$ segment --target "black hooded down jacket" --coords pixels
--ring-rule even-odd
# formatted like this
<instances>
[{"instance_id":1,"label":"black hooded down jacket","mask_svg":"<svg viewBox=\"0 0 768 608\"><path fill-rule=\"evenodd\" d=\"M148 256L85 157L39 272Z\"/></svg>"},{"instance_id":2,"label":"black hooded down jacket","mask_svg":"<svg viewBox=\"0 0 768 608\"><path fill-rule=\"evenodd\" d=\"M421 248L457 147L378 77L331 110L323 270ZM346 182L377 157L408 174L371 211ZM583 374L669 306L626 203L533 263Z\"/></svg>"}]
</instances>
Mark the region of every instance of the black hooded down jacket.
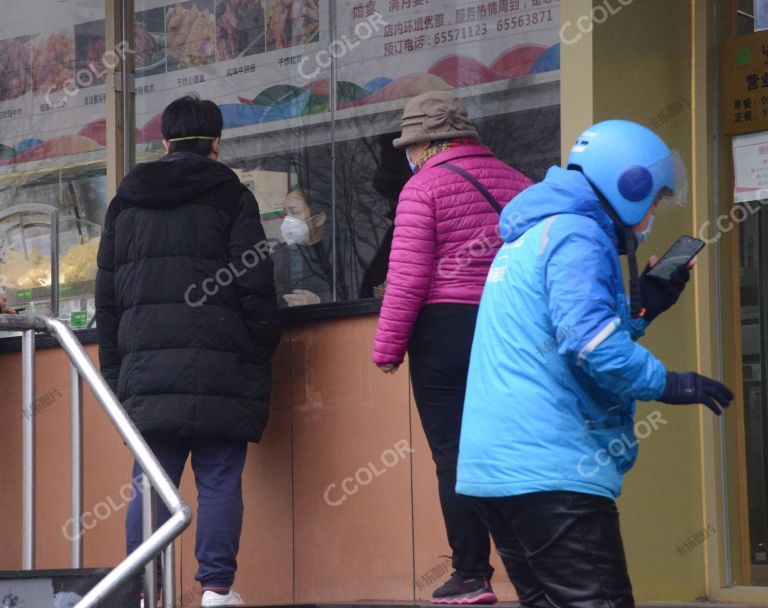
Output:
<instances>
[{"instance_id":1,"label":"black hooded down jacket","mask_svg":"<svg viewBox=\"0 0 768 608\"><path fill-rule=\"evenodd\" d=\"M176 153L154 162L138 165L123 181L106 214L105 225L99 249L96 288L96 312L102 373L141 432L162 432L180 436L208 436L258 442L267 421L271 379L270 361L280 337L275 294L273 263L269 257L256 199L227 166L201 156Z\"/></svg>"}]
</instances>

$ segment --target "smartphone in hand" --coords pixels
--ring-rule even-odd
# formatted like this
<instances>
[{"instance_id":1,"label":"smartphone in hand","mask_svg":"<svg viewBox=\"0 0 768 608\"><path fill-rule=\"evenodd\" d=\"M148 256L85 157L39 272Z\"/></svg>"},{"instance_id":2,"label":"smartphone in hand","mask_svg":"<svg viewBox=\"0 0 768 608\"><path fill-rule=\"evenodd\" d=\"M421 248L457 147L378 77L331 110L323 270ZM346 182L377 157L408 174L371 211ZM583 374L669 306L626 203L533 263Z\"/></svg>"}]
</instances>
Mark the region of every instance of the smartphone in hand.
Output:
<instances>
[{"instance_id":1,"label":"smartphone in hand","mask_svg":"<svg viewBox=\"0 0 768 608\"><path fill-rule=\"evenodd\" d=\"M671 276L679 267L688 265L693 258L698 254L705 245L704 241L685 235L679 238L648 272L647 275L664 280L670 280Z\"/></svg>"}]
</instances>

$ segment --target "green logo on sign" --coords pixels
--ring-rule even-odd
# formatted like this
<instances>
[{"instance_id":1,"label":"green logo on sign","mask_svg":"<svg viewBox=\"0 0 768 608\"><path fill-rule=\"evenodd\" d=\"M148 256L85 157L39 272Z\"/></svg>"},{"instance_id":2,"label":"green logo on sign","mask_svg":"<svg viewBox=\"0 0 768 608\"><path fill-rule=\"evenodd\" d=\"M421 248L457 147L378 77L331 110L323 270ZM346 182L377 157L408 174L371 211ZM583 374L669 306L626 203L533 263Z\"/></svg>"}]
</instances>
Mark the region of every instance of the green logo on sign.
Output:
<instances>
[{"instance_id":1,"label":"green logo on sign","mask_svg":"<svg viewBox=\"0 0 768 608\"><path fill-rule=\"evenodd\" d=\"M30 289L26 289L24 290L18 290L16 293L16 298L19 300L28 300L32 298L32 290Z\"/></svg>"},{"instance_id":2,"label":"green logo on sign","mask_svg":"<svg viewBox=\"0 0 768 608\"><path fill-rule=\"evenodd\" d=\"M746 47L739 48L737 55L737 61L739 65L744 66L749 64L751 60L751 53L750 49Z\"/></svg>"},{"instance_id":3,"label":"green logo on sign","mask_svg":"<svg viewBox=\"0 0 768 608\"><path fill-rule=\"evenodd\" d=\"M72 311L70 315L70 326L73 328L82 328L87 327L88 318L87 317L87 311Z\"/></svg>"}]
</instances>

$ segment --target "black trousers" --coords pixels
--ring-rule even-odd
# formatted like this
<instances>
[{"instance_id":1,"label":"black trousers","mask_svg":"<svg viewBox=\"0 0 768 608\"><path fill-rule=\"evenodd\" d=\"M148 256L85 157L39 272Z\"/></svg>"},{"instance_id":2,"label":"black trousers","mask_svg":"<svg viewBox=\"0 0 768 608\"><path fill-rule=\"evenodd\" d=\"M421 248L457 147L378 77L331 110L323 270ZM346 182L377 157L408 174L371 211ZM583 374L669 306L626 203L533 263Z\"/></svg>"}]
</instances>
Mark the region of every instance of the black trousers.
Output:
<instances>
[{"instance_id":1,"label":"black trousers","mask_svg":"<svg viewBox=\"0 0 768 608\"><path fill-rule=\"evenodd\" d=\"M476 499L482 516L488 526L497 549L523 606L533 608L632 608L634 603L619 526L619 515L614 501L603 497L573 492L539 492L509 497Z\"/></svg>"},{"instance_id":2,"label":"black trousers","mask_svg":"<svg viewBox=\"0 0 768 608\"><path fill-rule=\"evenodd\" d=\"M460 431L470 354L478 307L473 305L451 304L436 304L423 306L408 346L412 386L420 418L436 467L440 500L449 544L452 550L453 569L463 577L490 577L494 571L489 562L490 542L488 531L480 517L474 499L456 494L455 489Z\"/></svg>"}]
</instances>

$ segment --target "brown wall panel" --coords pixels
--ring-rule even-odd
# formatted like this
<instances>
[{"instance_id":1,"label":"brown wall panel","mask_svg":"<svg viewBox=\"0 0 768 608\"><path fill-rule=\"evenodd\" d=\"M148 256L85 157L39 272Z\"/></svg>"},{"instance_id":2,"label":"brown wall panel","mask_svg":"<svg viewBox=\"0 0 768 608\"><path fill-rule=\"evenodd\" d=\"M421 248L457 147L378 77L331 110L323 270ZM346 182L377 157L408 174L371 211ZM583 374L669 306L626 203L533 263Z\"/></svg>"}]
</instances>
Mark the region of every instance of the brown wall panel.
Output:
<instances>
[{"instance_id":1,"label":"brown wall panel","mask_svg":"<svg viewBox=\"0 0 768 608\"><path fill-rule=\"evenodd\" d=\"M407 365L395 375L384 375L371 363L370 354L377 318L371 316L286 329L273 363L274 379L270 421L261 444L250 446L243 481L245 515L236 588L247 601L262 604L327 601L427 599L438 584L421 578L446 561L448 549L439 507L434 466L409 391ZM38 398L54 390L62 394L38 411L38 554L40 567L68 567L68 545L62 528L69 518L69 435L68 362L60 348L38 351ZM87 389L84 401L85 433L85 474L84 508L86 512L85 565L110 567L124 557L125 498L129 497L131 456ZM0 427L0 488L0 569L20 567L21 410L19 354L0 356L0 407L6 423ZM194 555L195 520L178 541L178 593L186 606L195 606L199 596ZM195 507L197 494L189 462L180 488L185 499ZM515 597L500 570L494 582L500 597L509 601ZM96 361L97 349L92 346L87 351ZM449 573L447 566L439 578L446 579Z\"/></svg>"},{"instance_id":2,"label":"brown wall panel","mask_svg":"<svg viewBox=\"0 0 768 608\"><path fill-rule=\"evenodd\" d=\"M17 569L21 567L21 431L22 423L21 404L20 357L16 355L2 355L0 359L0 413L2 419L0 426L0 500L0 569L5 570Z\"/></svg>"},{"instance_id":3,"label":"brown wall panel","mask_svg":"<svg viewBox=\"0 0 768 608\"><path fill-rule=\"evenodd\" d=\"M273 388L274 396L271 406L270 419L261 444L250 444L243 481L243 493L245 505L243 533L240 553L238 558L239 572L235 586L246 601L262 604L289 603L293 601L293 514L291 408L288 396L291 386L289 341L287 335L273 361Z\"/></svg>"},{"instance_id":4,"label":"brown wall panel","mask_svg":"<svg viewBox=\"0 0 768 608\"><path fill-rule=\"evenodd\" d=\"M408 600L412 598L412 532L410 486L410 439L407 374L384 377L369 360L375 324L371 319L338 322L298 329L293 332L291 347L293 364L294 462L296 581L296 602L366 599Z\"/></svg>"},{"instance_id":5,"label":"brown wall panel","mask_svg":"<svg viewBox=\"0 0 768 608\"><path fill-rule=\"evenodd\" d=\"M88 567L105 567L115 565L125 555L125 540L124 525L128 502L133 491L131 483L131 471L133 460L126 446L89 390L84 388L83 418L84 436L83 442L84 476L84 526L94 526L84 534L84 564ZM45 369L46 374L60 368L68 369L68 363L63 351L48 351L56 356ZM60 455L69 452L68 418L57 441ZM87 348L89 356L98 362L98 350L94 345ZM64 402L68 405L68 396L65 392ZM67 502L68 493L62 498ZM65 376L65 388L69 386Z\"/></svg>"},{"instance_id":6,"label":"brown wall panel","mask_svg":"<svg viewBox=\"0 0 768 608\"><path fill-rule=\"evenodd\" d=\"M36 567L45 568L69 563L69 546L66 535L75 535L75 525L67 525L70 518L70 493L71 489L69 434L70 424L69 391L69 370L67 366L57 365L58 357L55 351L47 350L36 354L39 368L36 378L36 398L35 416L38 447L36 458L38 499L36 503L37 544ZM101 506L98 513L107 515ZM20 378L16 381L20 387Z\"/></svg>"}]
</instances>

